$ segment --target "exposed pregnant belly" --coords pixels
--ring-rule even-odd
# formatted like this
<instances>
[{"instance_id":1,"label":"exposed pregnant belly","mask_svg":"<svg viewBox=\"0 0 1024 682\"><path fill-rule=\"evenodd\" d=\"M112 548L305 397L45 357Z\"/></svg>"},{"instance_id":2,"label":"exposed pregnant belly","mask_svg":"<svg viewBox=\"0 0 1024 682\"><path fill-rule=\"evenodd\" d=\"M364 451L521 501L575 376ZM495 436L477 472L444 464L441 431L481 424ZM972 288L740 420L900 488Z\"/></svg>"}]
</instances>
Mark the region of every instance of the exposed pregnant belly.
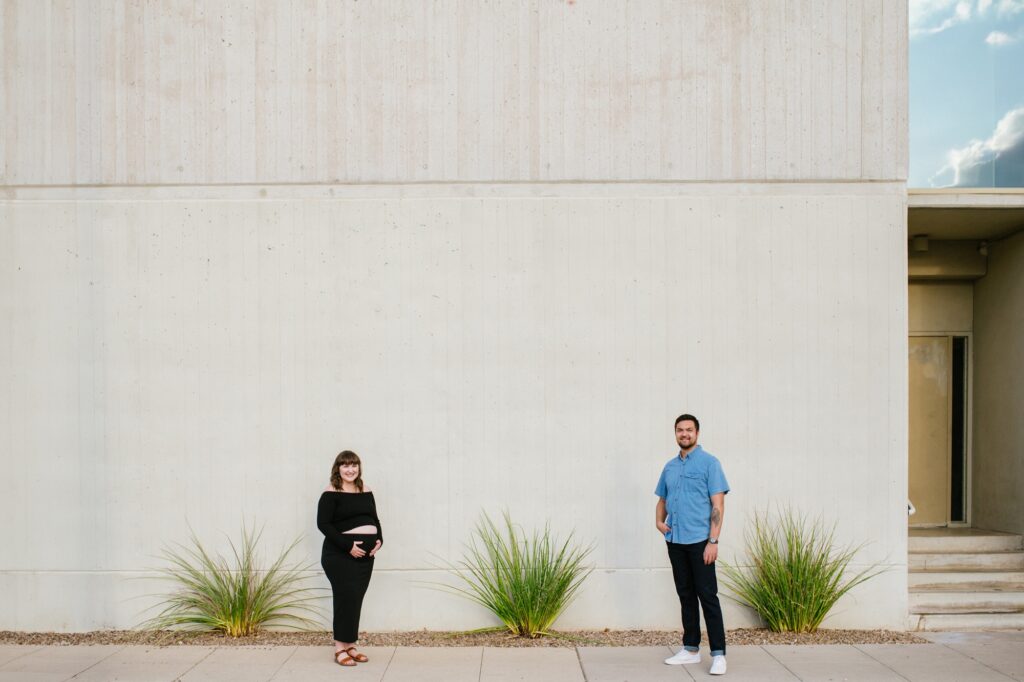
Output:
<instances>
[{"instance_id":1,"label":"exposed pregnant belly","mask_svg":"<svg viewBox=\"0 0 1024 682\"><path fill-rule=\"evenodd\" d=\"M345 531L344 530L344 534L375 534L377 531L377 527L373 525L364 525Z\"/></svg>"}]
</instances>

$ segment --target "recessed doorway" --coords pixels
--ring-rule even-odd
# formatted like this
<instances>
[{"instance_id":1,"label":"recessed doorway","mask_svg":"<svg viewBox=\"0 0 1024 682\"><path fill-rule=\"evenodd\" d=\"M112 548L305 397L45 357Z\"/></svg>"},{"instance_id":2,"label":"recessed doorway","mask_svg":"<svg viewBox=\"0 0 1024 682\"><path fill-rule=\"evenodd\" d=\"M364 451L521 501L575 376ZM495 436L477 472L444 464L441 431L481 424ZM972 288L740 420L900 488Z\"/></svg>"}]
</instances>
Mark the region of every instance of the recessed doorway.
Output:
<instances>
[{"instance_id":1,"label":"recessed doorway","mask_svg":"<svg viewBox=\"0 0 1024 682\"><path fill-rule=\"evenodd\" d=\"M969 436L969 335L930 334L910 336L909 343L909 497L916 510L910 518L910 525L916 527L936 527L968 524L969 494L968 476Z\"/></svg>"}]
</instances>

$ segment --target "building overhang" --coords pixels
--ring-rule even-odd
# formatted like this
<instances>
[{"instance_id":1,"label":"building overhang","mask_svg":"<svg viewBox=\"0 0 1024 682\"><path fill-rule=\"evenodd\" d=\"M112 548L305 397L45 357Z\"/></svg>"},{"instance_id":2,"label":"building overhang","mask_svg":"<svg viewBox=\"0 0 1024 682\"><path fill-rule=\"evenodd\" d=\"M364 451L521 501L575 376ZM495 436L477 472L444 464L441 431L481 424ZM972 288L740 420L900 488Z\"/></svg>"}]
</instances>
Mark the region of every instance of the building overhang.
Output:
<instances>
[{"instance_id":1,"label":"building overhang","mask_svg":"<svg viewBox=\"0 0 1024 682\"><path fill-rule=\"evenodd\" d=\"M931 240L983 240L992 241L1002 239L1024 229L1024 188L966 189L908 189L908 208L907 237L927 236Z\"/></svg>"}]
</instances>

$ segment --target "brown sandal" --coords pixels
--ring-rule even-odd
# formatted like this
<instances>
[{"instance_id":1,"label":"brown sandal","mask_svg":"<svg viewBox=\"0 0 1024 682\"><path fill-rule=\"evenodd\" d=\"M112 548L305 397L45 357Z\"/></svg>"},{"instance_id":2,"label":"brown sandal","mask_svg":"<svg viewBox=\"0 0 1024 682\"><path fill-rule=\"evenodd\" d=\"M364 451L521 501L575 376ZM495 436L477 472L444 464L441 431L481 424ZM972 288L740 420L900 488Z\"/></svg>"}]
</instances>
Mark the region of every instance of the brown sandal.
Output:
<instances>
[{"instance_id":1,"label":"brown sandal","mask_svg":"<svg viewBox=\"0 0 1024 682\"><path fill-rule=\"evenodd\" d=\"M368 657L364 654L355 649L355 645L345 650L346 653L355 661L359 663L365 663L369 661Z\"/></svg>"},{"instance_id":2,"label":"brown sandal","mask_svg":"<svg viewBox=\"0 0 1024 682\"><path fill-rule=\"evenodd\" d=\"M340 650L335 652L334 659L337 664L346 667L353 667L357 665L356 660L349 656L346 650Z\"/></svg>"}]
</instances>

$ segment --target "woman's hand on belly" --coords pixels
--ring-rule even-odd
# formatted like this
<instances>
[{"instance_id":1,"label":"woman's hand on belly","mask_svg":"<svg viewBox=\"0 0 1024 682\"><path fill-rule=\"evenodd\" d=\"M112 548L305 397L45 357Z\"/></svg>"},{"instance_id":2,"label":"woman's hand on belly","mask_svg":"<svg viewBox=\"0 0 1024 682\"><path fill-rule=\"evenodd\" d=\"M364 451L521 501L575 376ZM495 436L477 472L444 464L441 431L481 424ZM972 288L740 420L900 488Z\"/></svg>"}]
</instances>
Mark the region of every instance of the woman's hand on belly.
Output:
<instances>
[{"instance_id":1,"label":"woman's hand on belly","mask_svg":"<svg viewBox=\"0 0 1024 682\"><path fill-rule=\"evenodd\" d=\"M373 548L369 553L369 557L374 557L377 552L381 546L381 544L382 544L380 539L378 539L375 544Z\"/></svg>"},{"instance_id":2,"label":"woman's hand on belly","mask_svg":"<svg viewBox=\"0 0 1024 682\"><path fill-rule=\"evenodd\" d=\"M346 531L342 534L377 534L377 527L373 525L364 525Z\"/></svg>"}]
</instances>

